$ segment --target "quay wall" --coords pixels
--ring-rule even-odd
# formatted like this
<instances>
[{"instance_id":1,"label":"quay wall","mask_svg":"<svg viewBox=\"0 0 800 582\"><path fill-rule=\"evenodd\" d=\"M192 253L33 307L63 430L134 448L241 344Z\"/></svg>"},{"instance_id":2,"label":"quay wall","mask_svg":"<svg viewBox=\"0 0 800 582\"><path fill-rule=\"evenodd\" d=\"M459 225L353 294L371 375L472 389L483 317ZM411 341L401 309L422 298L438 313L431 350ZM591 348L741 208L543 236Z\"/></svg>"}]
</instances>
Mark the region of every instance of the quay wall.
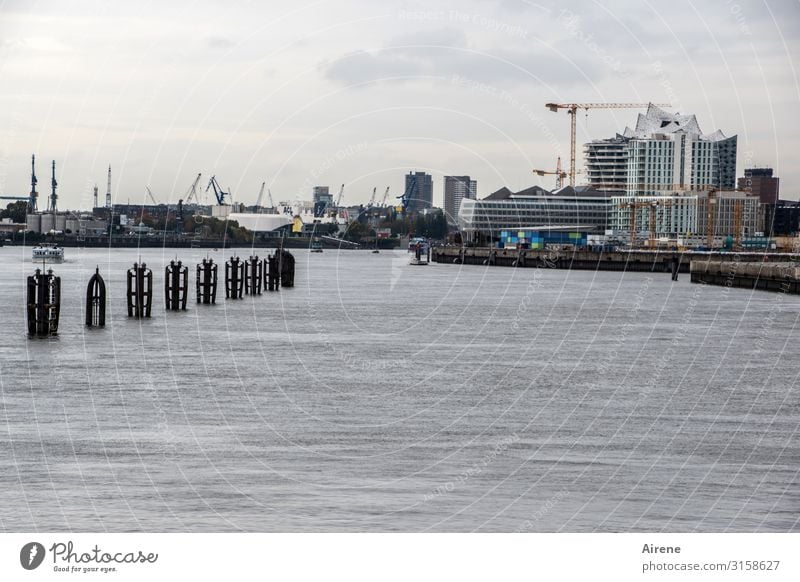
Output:
<instances>
[{"instance_id":1,"label":"quay wall","mask_svg":"<svg viewBox=\"0 0 800 582\"><path fill-rule=\"evenodd\" d=\"M772 262L781 262L797 260L797 255L757 252L711 252L643 251L619 251L601 252L582 250L537 250L529 249L517 250L482 247L434 247L432 251L432 261L445 264L481 265L515 267L615 271L661 272L671 273L677 261L679 273L690 273L690 263L694 260L702 260L706 262L718 262L732 259L738 262L752 262L763 263L766 259Z\"/></svg>"},{"instance_id":2,"label":"quay wall","mask_svg":"<svg viewBox=\"0 0 800 582\"><path fill-rule=\"evenodd\" d=\"M793 294L800 294L800 264L790 262L778 263L693 260L690 265L690 274L691 282L704 284L779 292Z\"/></svg>"}]
</instances>

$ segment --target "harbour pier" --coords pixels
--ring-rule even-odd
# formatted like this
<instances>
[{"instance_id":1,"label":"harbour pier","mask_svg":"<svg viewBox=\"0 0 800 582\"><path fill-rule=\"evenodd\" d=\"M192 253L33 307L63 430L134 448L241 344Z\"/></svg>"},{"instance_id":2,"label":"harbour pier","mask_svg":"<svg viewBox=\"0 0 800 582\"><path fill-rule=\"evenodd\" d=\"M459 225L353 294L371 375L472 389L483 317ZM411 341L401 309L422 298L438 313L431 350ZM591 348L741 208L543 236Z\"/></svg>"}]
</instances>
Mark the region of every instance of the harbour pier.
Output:
<instances>
[{"instance_id":1,"label":"harbour pier","mask_svg":"<svg viewBox=\"0 0 800 582\"><path fill-rule=\"evenodd\" d=\"M742 263L786 262L797 258L796 256L784 253L745 252L731 253L692 251L654 250L622 250L608 251L568 250L504 249L485 247L434 247L432 251L432 260L437 263L515 267L587 270L678 273L689 273L691 261L717 262L732 260Z\"/></svg>"}]
</instances>

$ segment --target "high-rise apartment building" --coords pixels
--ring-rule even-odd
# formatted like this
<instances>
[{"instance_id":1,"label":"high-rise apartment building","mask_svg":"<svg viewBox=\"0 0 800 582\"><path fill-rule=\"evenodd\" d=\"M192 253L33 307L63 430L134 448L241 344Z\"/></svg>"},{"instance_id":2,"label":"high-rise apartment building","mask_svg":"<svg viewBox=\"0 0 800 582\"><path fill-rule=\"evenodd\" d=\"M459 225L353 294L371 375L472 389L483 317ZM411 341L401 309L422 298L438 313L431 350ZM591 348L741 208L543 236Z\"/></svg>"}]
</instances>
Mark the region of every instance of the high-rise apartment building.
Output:
<instances>
[{"instance_id":1,"label":"high-rise apartment building","mask_svg":"<svg viewBox=\"0 0 800 582\"><path fill-rule=\"evenodd\" d=\"M444 206L445 216L449 224L457 224L457 218L462 199L476 199L477 187L477 182L468 176L444 176Z\"/></svg>"},{"instance_id":2,"label":"high-rise apartment building","mask_svg":"<svg viewBox=\"0 0 800 582\"><path fill-rule=\"evenodd\" d=\"M405 191L409 200L407 208L407 212L418 212L432 208L433 192L433 187L432 176L423 172L409 172L405 178Z\"/></svg>"},{"instance_id":3,"label":"high-rise apartment building","mask_svg":"<svg viewBox=\"0 0 800 582\"><path fill-rule=\"evenodd\" d=\"M624 132L612 138L592 141L584 145L588 185L597 190L614 192L631 196L648 196L666 194L678 190L700 190L712 188L731 190L735 188L737 137L726 137L718 130L710 134L703 134L694 115L671 114L651 104L646 113L638 116L635 129L626 128Z\"/></svg>"}]
</instances>

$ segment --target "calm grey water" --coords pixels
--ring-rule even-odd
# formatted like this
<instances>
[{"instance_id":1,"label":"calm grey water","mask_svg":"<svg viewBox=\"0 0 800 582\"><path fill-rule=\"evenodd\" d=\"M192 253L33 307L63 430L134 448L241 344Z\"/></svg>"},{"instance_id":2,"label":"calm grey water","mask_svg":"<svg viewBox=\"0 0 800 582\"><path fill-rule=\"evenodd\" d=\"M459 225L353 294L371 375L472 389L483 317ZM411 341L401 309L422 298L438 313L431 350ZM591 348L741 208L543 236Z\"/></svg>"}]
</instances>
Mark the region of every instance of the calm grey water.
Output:
<instances>
[{"instance_id":1,"label":"calm grey water","mask_svg":"<svg viewBox=\"0 0 800 582\"><path fill-rule=\"evenodd\" d=\"M138 256L136 251L67 249L67 262L55 267L64 284L61 335L50 340L28 340L24 320L24 277L33 271L29 248L0 248L0 531L118 531L800 531L799 297L691 285L686 275L676 284L665 275L576 272L451 265L409 266L405 252L328 251L317 255L298 250L297 288L207 307L190 303L188 312L166 314L160 301L164 263L177 256L193 268L206 251L146 250L140 253L155 273L157 302L152 320L138 321L125 317L124 272ZM97 264L109 285L111 322L105 330L86 330L81 322L85 285ZM226 258L222 251L209 253L220 263Z\"/></svg>"}]
</instances>

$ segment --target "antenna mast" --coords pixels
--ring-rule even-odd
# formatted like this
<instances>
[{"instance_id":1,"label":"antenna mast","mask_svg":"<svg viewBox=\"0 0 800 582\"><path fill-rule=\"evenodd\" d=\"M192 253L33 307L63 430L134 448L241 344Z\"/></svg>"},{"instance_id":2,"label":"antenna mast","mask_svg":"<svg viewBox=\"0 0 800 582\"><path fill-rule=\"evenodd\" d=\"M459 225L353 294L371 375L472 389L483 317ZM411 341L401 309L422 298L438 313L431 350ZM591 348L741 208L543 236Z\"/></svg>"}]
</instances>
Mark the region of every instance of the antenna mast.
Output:
<instances>
[{"instance_id":1,"label":"antenna mast","mask_svg":"<svg viewBox=\"0 0 800 582\"><path fill-rule=\"evenodd\" d=\"M108 172L108 179L106 197L106 208L112 208L111 189L111 165L109 165Z\"/></svg>"},{"instance_id":2,"label":"antenna mast","mask_svg":"<svg viewBox=\"0 0 800 582\"><path fill-rule=\"evenodd\" d=\"M38 192L36 191L37 179L35 173L35 155L32 155L31 168L31 190L29 200L29 212L37 212L37 204Z\"/></svg>"},{"instance_id":3,"label":"antenna mast","mask_svg":"<svg viewBox=\"0 0 800 582\"><path fill-rule=\"evenodd\" d=\"M54 160L52 162L52 173L51 184L52 192L50 198L50 202L48 210L54 213L57 212L57 195L56 191L57 183L55 175L55 168L56 164Z\"/></svg>"}]
</instances>

